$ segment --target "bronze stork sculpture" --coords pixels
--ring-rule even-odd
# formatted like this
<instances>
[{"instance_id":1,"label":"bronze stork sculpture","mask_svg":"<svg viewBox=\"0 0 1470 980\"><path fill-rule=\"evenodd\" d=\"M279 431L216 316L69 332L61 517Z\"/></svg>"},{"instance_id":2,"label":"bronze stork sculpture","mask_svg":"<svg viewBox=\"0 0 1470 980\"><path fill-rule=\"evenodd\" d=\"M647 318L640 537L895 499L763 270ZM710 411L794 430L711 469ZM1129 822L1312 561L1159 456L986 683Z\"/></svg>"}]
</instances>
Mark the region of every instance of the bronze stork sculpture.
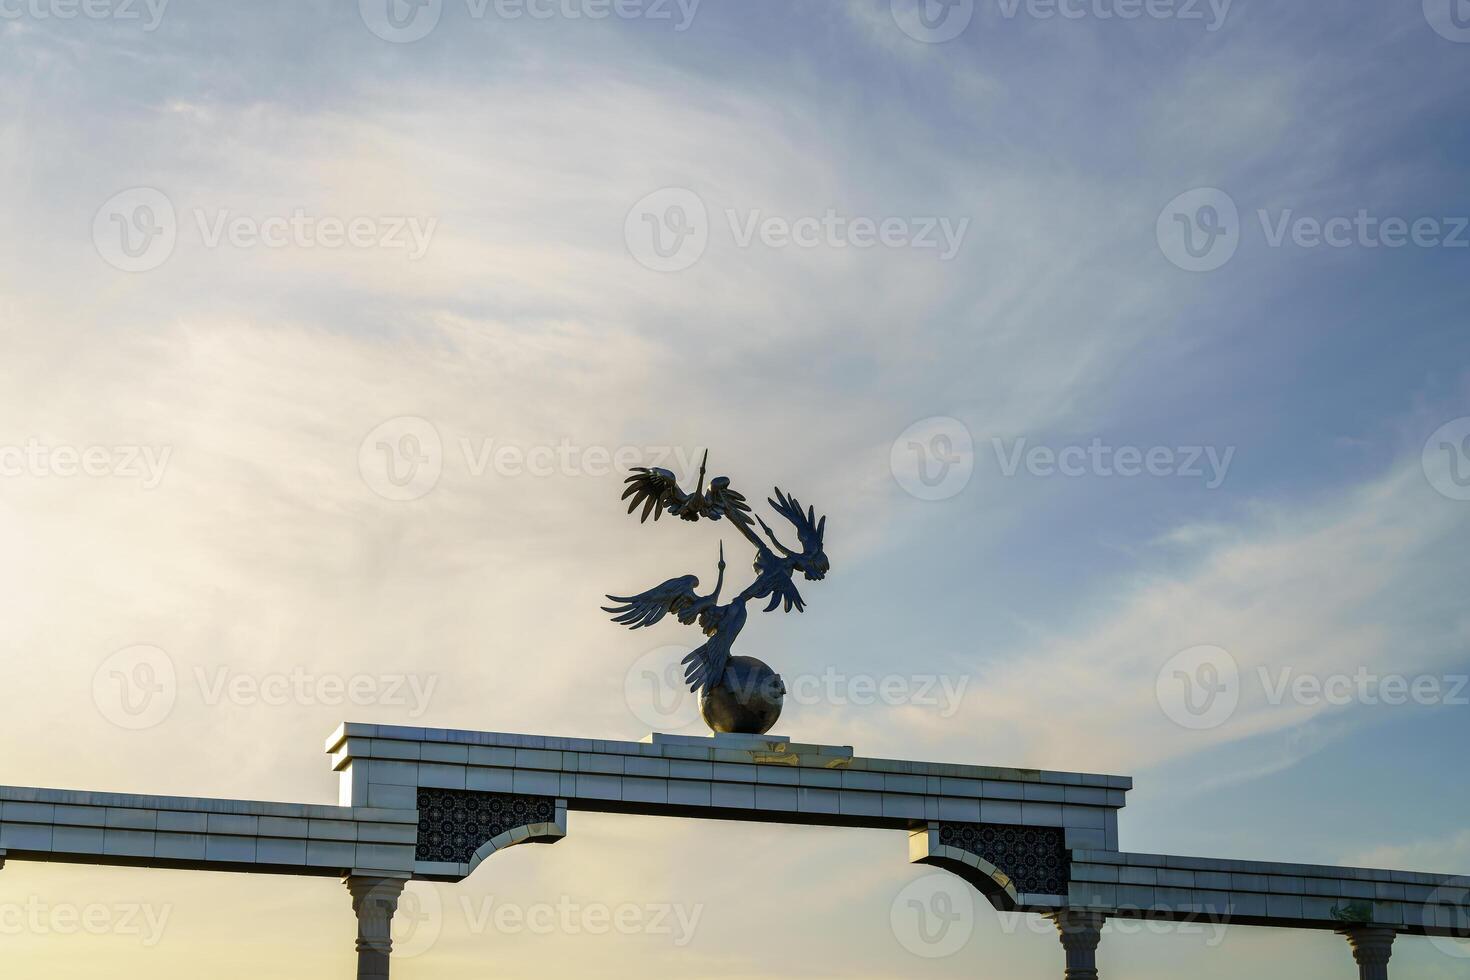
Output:
<instances>
[{"instance_id":1,"label":"bronze stork sculpture","mask_svg":"<svg viewBox=\"0 0 1470 980\"><path fill-rule=\"evenodd\" d=\"M619 623L635 629L654 625L672 612L684 625L697 623L709 639L683 658L686 684L700 696L701 715L714 732L767 733L779 717L785 690L781 678L759 659L732 655L732 646L746 621L748 601L768 598L764 611L803 611L805 603L792 578L798 570L809 580L822 580L830 568L823 546L826 517L818 518L810 506L804 512L799 502L776 487L768 505L795 528L800 550L787 547L723 476L704 482L706 451L694 492L683 492L673 472L660 468L634 467L622 497L629 502L629 515L642 506L641 523L667 512L688 521L728 519L755 549L754 582L727 603L720 604L726 566L721 542L717 581L710 595L697 594L698 576L676 577L637 595L606 597L618 605L603 607ZM757 523L770 544L754 531Z\"/></svg>"}]
</instances>

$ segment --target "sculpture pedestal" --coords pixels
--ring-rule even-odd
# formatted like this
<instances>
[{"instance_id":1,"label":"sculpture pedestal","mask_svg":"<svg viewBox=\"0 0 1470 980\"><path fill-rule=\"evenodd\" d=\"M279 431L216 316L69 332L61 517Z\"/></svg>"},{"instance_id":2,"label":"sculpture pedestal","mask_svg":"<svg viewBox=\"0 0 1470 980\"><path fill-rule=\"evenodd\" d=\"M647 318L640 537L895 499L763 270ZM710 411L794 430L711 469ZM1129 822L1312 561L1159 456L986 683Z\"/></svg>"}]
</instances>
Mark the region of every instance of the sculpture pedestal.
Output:
<instances>
[{"instance_id":1,"label":"sculpture pedestal","mask_svg":"<svg viewBox=\"0 0 1470 980\"><path fill-rule=\"evenodd\" d=\"M728 733L713 733L707 736L694 736L659 733L653 733L641 739L641 743L662 746L675 746L687 748L725 750L751 753L762 758L751 761L784 761L804 759L817 760L831 768L839 767L855 757L852 746L838 746L803 743L793 743L787 736ZM786 758L768 759L773 756Z\"/></svg>"}]
</instances>

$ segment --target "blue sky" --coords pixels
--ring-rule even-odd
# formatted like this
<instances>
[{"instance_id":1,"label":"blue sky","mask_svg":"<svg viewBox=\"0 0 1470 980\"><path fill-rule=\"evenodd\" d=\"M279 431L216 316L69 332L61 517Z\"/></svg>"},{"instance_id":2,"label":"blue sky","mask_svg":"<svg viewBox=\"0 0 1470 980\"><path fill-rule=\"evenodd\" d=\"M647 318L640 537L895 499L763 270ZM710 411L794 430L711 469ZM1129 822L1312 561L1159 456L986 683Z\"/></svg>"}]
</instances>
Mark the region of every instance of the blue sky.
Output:
<instances>
[{"instance_id":1,"label":"blue sky","mask_svg":"<svg viewBox=\"0 0 1470 980\"><path fill-rule=\"evenodd\" d=\"M101 6L108 16L59 19L57 0L0 5L0 292L0 447L144 447L168 456L160 478L66 476L30 463L0 480L0 605L14 706L1 721L8 784L323 801L336 796L318 741L343 719L405 723L406 707L217 699L199 677L414 675L435 680L426 724L637 739L651 727L628 672L688 638L674 626L624 634L598 612L600 595L711 567L720 527L636 528L615 505L620 477L578 466L535 476L475 467L486 445L711 448L712 466L752 493L775 482L828 513L833 575L807 587L805 615L753 617L741 645L787 674L946 679L965 688L958 704L791 704L780 731L878 756L1130 773L1137 782L1121 831L1124 849L1470 872L1465 704L1273 703L1262 676L1454 678L1470 673L1470 621L1462 602L1470 512L1430 434L1470 415L1470 356L1465 219L1470 49L1437 2L1196 5L1204 19L1111 17L1127 0L1067 4L1077 18L986 0L952 40L916 39L913 4L702 0L687 19L625 18L505 17L446 0L431 31L408 44L383 39L375 0ZM695 941L677 950L655 937L561 937L559 969L733 977L1054 975L1061 953L1050 936L1008 934L983 910L970 944L945 960L915 960L885 926L893 896L918 875L886 835L578 817L571 836L462 887L528 904L577 890L587 901L673 900L704 908ZM251 976L289 954L305 973L344 968L346 905L338 885L11 864L0 885L53 902L144 901L176 908L162 943L144 948L128 937L11 936L19 976L87 976L103 961L129 976L185 977L249 907L267 941L218 966L219 977ZM1254 968L1325 979L1349 968L1340 939L1233 929L1220 950L1183 935L1114 936L1102 953L1112 975L1226 977ZM1051 475L1001 465L1017 444L1059 451L1088 445L1231 453L1220 477ZM1181 728L1162 705L1158 677L1178 652L1220 647L1240 669L1239 707L1211 729ZM164 652L177 675L174 708L147 728L120 729L92 689L99 667L139 643ZM955 249L740 240L750 221L819 219L830 210L844 218L963 228ZM552 968L527 937L475 936L459 921L401 971L410 978ZM894 441L916 424L970 438L969 481L940 500L920 500ZM411 499L389 499L366 436L405 433L403 418L426 420L439 440L439 477ZM704 210L705 250L657 272L637 229L668 218L671 191ZM1312 246L1311 223L1358 216L1422 226L1439 244ZM162 197L176 243L125 272L114 219L139 218L140 188ZM1202 201L1235 209L1211 271L1183 269L1173 203L1193 191L1183 215L1203 235ZM300 213L307 222L367 220L366 245L258 244L247 233ZM690 876L710 846L752 848L785 872L762 907L732 867ZM1417 977L1461 977L1465 961L1409 939L1395 958ZM421 255L392 243L410 218L423 235ZM781 965L761 961L742 938L758 928ZM211 239L236 218L248 237Z\"/></svg>"}]
</instances>

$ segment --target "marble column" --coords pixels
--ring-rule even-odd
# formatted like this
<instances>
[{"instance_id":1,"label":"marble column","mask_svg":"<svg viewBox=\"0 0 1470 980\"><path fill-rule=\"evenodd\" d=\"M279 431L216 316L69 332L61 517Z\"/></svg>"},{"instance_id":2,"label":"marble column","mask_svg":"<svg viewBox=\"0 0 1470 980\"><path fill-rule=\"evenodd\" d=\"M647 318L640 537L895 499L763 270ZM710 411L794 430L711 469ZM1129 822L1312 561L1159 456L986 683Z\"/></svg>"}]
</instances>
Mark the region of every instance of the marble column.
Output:
<instances>
[{"instance_id":1,"label":"marble column","mask_svg":"<svg viewBox=\"0 0 1470 980\"><path fill-rule=\"evenodd\" d=\"M1392 928L1365 926L1340 930L1340 934L1346 937L1352 948L1353 956L1359 967L1359 980L1388 980L1388 966L1396 933Z\"/></svg>"},{"instance_id":2,"label":"marble column","mask_svg":"<svg viewBox=\"0 0 1470 980\"><path fill-rule=\"evenodd\" d=\"M349 876L343 880L352 897L352 905L358 924L356 947L358 955L357 980L388 980L392 947L391 926L406 880L402 879L367 876Z\"/></svg>"},{"instance_id":3,"label":"marble column","mask_svg":"<svg viewBox=\"0 0 1470 980\"><path fill-rule=\"evenodd\" d=\"M1105 918L1103 913L1065 909L1049 915L1057 927L1066 957L1065 980L1098 980L1096 953L1101 937L1101 931Z\"/></svg>"}]
</instances>

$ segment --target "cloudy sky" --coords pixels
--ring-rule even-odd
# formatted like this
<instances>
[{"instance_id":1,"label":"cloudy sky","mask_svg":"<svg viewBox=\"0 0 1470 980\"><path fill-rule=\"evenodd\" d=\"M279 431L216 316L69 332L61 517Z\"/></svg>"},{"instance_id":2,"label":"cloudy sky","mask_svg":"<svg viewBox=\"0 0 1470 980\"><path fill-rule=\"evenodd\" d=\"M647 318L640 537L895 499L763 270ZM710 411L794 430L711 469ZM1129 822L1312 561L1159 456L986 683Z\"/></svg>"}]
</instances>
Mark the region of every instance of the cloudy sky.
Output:
<instances>
[{"instance_id":1,"label":"cloudy sky","mask_svg":"<svg viewBox=\"0 0 1470 980\"><path fill-rule=\"evenodd\" d=\"M741 575L744 549L721 525L639 526L620 512L617 461L686 470L700 449L754 497L776 482L827 513L832 576L805 587L807 613L753 617L739 645L801 684L777 732L874 756L1133 774L1120 845L1128 850L1470 872L1464 749L1470 730L1470 552L1470 192L1470 12L1449 2L1021 0L778 2L774 0L361 0L0 0L0 602L7 699L0 726L3 784L318 802L337 799L321 740L343 719L623 739L700 724L658 681L691 637L672 623L630 634L607 623L599 599L713 567L721 531ZM399 976L1044 977L1061 971L1055 935L977 904L969 938L953 956L918 958L889 925L895 899L918 878L901 835L575 814L565 842L501 855L458 888L414 888L434 927L405 938ZM345 976L352 962L350 905L339 882L11 863L0 875L6 977ZM1349 951L1338 937L1234 928L1222 936L1130 928L1103 941L1105 976L1346 976ZM559 905L672 909L671 926L602 935L495 928L491 910ZM1405 939L1394 959L1415 978L1463 977L1466 959ZM90 935L52 913L96 904L110 925Z\"/></svg>"}]
</instances>

